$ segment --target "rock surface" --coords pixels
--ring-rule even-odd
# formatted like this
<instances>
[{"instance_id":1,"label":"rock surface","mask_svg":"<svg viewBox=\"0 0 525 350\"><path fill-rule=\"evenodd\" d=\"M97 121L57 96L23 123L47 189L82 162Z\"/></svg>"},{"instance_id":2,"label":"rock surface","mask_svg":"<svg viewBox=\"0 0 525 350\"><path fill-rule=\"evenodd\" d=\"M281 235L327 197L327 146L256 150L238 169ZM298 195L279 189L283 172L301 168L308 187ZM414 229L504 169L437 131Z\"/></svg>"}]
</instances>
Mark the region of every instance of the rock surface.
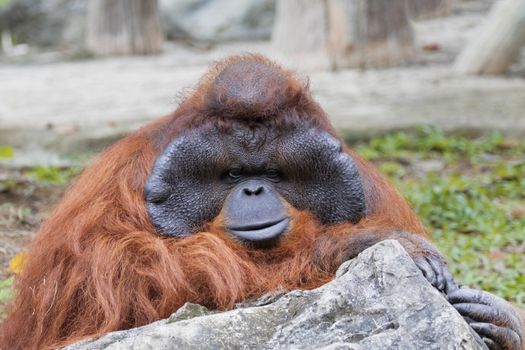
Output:
<instances>
[{"instance_id":1,"label":"rock surface","mask_svg":"<svg viewBox=\"0 0 525 350\"><path fill-rule=\"evenodd\" d=\"M143 327L111 333L97 339L85 341L69 346L66 350L123 349L427 349L482 349L477 340L477 336L444 297L428 283L397 241L384 241L365 251L355 259L342 265L335 280L317 289L309 291L294 291L278 297L263 298L252 304L242 305L232 311L216 313L196 304L186 304L169 318Z\"/></svg>"}]
</instances>

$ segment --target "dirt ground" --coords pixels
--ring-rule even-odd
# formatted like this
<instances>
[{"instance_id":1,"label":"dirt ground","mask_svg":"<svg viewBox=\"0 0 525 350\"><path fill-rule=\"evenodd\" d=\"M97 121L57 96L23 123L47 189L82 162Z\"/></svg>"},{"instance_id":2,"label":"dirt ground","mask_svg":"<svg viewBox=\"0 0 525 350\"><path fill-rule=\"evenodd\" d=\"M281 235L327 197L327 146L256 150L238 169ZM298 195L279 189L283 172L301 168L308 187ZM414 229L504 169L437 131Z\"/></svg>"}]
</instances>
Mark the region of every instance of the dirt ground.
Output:
<instances>
[{"instance_id":1,"label":"dirt ground","mask_svg":"<svg viewBox=\"0 0 525 350\"><path fill-rule=\"evenodd\" d=\"M0 167L0 281L7 276L8 266L10 259L23 249L23 248L33 236L41 221L46 217L55 204L63 194L65 187L60 185L54 185L37 181L26 174L24 169L13 170Z\"/></svg>"}]
</instances>

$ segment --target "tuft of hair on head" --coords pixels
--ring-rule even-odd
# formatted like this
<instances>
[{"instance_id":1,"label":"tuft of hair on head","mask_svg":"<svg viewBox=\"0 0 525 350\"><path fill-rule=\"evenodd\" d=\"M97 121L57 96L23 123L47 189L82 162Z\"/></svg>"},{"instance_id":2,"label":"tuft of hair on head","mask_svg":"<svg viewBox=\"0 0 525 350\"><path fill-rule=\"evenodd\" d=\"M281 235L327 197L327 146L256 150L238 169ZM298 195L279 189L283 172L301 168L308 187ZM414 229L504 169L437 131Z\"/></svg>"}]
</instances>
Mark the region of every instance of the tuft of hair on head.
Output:
<instances>
[{"instance_id":1,"label":"tuft of hair on head","mask_svg":"<svg viewBox=\"0 0 525 350\"><path fill-rule=\"evenodd\" d=\"M283 110L299 105L307 87L293 76L292 72L286 70L264 57L257 55L243 55L229 58L218 63L205 78L204 84L203 105L204 109L216 115L228 116L243 119L263 119L274 116Z\"/></svg>"}]
</instances>

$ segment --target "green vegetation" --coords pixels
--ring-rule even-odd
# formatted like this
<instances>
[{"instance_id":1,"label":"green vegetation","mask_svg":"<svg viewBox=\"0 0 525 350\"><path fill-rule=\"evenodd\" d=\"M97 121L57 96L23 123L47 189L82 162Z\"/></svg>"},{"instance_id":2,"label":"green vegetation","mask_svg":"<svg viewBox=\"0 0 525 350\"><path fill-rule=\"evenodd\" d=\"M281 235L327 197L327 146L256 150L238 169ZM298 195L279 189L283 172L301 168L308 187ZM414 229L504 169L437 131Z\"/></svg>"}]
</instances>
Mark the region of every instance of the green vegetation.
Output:
<instances>
[{"instance_id":1,"label":"green vegetation","mask_svg":"<svg viewBox=\"0 0 525 350\"><path fill-rule=\"evenodd\" d=\"M11 277L10 277L3 280L0 280L0 306L7 302L10 297L11 297L12 289L13 278ZM1 306L0 309L0 320L2 319L4 310Z\"/></svg>"},{"instance_id":2,"label":"green vegetation","mask_svg":"<svg viewBox=\"0 0 525 350\"><path fill-rule=\"evenodd\" d=\"M28 176L33 179L45 183L55 185L64 185L68 183L79 171L79 169L75 167L53 167L43 166L39 165L34 168L30 169L27 173Z\"/></svg>"},{"instance_id":3,"label":"green vegetation","mask_svg":"<svg viewBox=\"0 0 525 350\"><path fill-rule=\"evenodd\" d=\"M9 159L13 157L14 155L14 151L12 147L10 146L4 146L0 145L0 158L4 158Z\"/></svg>"},{"instance_id":4,"label":"green vegetation","mask_svg":"<svg viewBox=\"0 0 525 350\"><path fill-rule=\"evenodd\" d=\"M10 298L11 294L11 288L13 280L13 279L14 278L10 277L0 281L0 302L3 302Z\"/></svg>"},{"instance_id":5,"label":"green vegetation","mask_svg":"<svg viewBox=\"0 0 525 350\"><path fill-rule=\"evenodd\" d=\"M525 306L525 142L508 139L497 133L475 139L458 136L447 136L442 131L431 128L421 128L414 132L398 132L353 145L358 152L376 164L409 200L428 228L434 241L449 260L451 270L459 283L479 287Z\"/></svg>"}]
</instances>

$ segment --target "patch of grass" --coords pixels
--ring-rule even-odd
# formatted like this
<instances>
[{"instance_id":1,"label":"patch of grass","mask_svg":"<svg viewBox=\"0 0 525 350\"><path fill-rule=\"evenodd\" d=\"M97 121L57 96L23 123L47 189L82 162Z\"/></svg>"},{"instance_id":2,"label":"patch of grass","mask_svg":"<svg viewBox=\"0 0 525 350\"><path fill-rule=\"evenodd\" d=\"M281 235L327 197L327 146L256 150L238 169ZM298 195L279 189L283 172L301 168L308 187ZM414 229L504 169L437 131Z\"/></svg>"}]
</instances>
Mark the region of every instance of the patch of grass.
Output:
<instances>
[{"instance_id":1,"label":"patch of grass","mask_svg":"<svg viewBox=\"0 0 525 350\"><path fill-rule=\"evenodd\" d=\"M13 279L14 278L10 277L0 281L0 303L3 303L7 301L11 296L11 288L13 283Z\"/></svg>"},{"instance_id":2,"label":"patch of grass","mask_svg":"<svg viewBox=\"0 0 525 350\"><path fill-rule=\"evenodd\" d=\"M421 128L413 132L397 132L354 145L359 153L373 162L387 175L408 199L424 222L437 245L448 259L453 273L459 283L478 287L499 295L525 307L525 141L506 138L497 133L473 139L456 135L447 135L437 128Z\"/></svg>"},{"instance_id":3,"label":"patch of grass","mask_svg":"<svg viewBox=\"0 0 525 350\"><path fill-rule=\"evenodd\" d=\"M37 166L34 168L30 169L27 173L28 176L33 179L45 183L55 185L64 185L68 183L72 178L78 174L79 169L72 167L63 167L65 168L57 167L41 166Z\"/></svg>"},{"instance_id":4,"label":"patch of grass","mask_svg":"<svg viewBox=\"0 0 525 350\"><path fill-rule=\"evenodd\" d=\"M0 320L3 318L4 314L4 305L8 302L12 295L12 293L13 277L10 277L3 280L0 280Z\"/></svg>"}]
</instances>

